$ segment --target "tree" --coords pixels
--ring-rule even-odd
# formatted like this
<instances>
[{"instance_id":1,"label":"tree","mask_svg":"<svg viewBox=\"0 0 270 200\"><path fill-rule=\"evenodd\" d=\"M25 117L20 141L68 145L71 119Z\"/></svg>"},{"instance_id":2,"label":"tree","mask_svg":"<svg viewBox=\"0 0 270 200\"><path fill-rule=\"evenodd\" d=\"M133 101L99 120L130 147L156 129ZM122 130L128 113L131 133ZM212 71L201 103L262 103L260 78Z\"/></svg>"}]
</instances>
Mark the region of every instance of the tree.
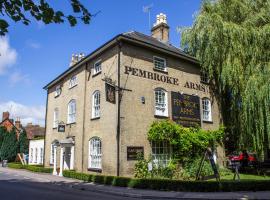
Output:
<instances>
[{"instance_id":1,"label":"tree","mask_svg":"<svg viewBox=\"0 0 270 200\"><path fill-rule=\"evenodd\" d=\"M16 157L18 149L18 144L16 136L16 129L14 128L8 133L6 133L4 138L2 144L0 151L0 156L2 161L3 160L14 161Z\"/></svg>"},{"instance_id":2,"label":"tree","mask_svg":"<svg viewBox=\"0 0 270 200\"><path fill-rule=\"evenodd\" d=\"M1 126L0 129L0 150L2 145L6 132L7 132L7 131L5 127L3 126Z\"/></svg>"},{"instance_id":3,"label":"tree","mask_svg":"<svg viewBox=\"0 0 270 200\"><path fill-rule=\"evenodd\" d=\"M23 129L23 130L20 134L18 143L19 149L19 153L22 153L27 154L29 149L29 141L27 137L26 131Z\"/></svg>"},{"instance_id":4,"label":"tree","mask_svg":"<svg viewBox=\"0 0 270 200\"><path fill-rule=\"evenodd\" d=\"M0 13L2 16L6 16L12 20L16 22L21 21L23 24L28 25L30 24L30 20L29 16L33 17L35 20L44 22L46 24L57 23L55 24L63 23L67 20L71 26L75 26L77 24L77 20L81 20L84 24L89 24L92 16L86 8L81 4L79 0L70 0L70 2L72 9L75 14L80 14L80 16L75 16L70 14L66 15L66 14L59 10L54 10L49 3L45 0L40 0L38 4L37 1L31 0L5 0L0 2ZM9 23L4 19L0 19L0 35L5 35L8 31Z\"/></svg>"},{"instance_id":5,"label":"tree","mask_svg":"<svg viewBox=\"0 0 270 200\"><path fill-rule=\"evenodd\" d=\"M269 148L270 136L270 49L270 0L207 0L202 3L201 8L192 26L182 30L182 47L188 53L196 57L200 62L203 70L209 73L213 89L219 96L219 105L221 106L224 123L230 132L229 139L230 143L240 144L236 148L253 148L262 158L266 148Z\"/></svg>"}]
</instances>

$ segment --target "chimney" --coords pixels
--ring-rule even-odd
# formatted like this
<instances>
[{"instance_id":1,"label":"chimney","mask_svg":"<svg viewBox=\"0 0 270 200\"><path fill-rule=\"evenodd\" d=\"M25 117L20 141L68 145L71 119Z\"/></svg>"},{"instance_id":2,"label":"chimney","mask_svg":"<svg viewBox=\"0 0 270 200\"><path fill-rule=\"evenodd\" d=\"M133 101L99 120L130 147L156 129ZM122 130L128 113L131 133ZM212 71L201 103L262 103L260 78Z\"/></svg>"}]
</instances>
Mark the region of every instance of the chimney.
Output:
<instances>
[{"instance_id":1,"label":"chimney","mask_svg":"<svg viewBox=\"0 0 270 200\"><path fill-rule=\"evenodd\" d=\"M167 23L167 18L165 14L161 13L160 14L156 16L156 24L155 22L151 30L152 36L153 37L163 42L168 43L169 41L169 27Z\"/></svg>"},{"instance_id":2,"label":"chimney","mask_svg":"<svg viewBox=\"0 0 270 200\"><path fill-rule=\"evenodd\" d=\"M15 122L15 126L19 131L21 127L20 119L18 117Z\"/></svg>"},{"instance_id":3,"label":"chimney","mask_svg":"<svg viewBox=\"0 0 270 200\"><path fill-rule=\"evenodd\" d=\"M2 117L2 121L6 120L4 119L9 119L10 114L9 113L8 111L4 112L3 111Z\"/></svg>"},{"instance_id":4,"label":"chimney","mask_svg":"<svg viewBox=\"0 0 270 200\"><path fill-rule=\"evenodd\" d=\"M74 65L85 57L84 53L79 53L81 54L72 54L71 62L70 63L70 67L74 66Z\"/></svg>"}]
</instances>

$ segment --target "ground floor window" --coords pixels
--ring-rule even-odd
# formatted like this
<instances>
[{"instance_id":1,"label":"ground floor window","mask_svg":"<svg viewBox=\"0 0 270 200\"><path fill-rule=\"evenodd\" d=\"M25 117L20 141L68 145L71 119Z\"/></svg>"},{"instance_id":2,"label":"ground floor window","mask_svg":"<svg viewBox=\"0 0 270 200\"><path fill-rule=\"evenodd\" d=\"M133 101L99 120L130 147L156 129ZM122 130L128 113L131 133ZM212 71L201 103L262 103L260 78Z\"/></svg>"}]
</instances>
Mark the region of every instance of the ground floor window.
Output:
<instances>
[{"instance_id":1,"label":"ground floor window","mask_svg":"<svg viewBox=\"0 0 270 200\"><path fill-rule=\"evenodd\" d=\"M89 168L101 169L102 167L102 156L101 145L101 141L100 139L95 137L89 140Z\"/></svg>"},{"instance_id":2,"label":"ground floor window","mask_svg":"<svg viewBox=\"0 0 270 200\"><path fill-rule=\"evenodd\" d=\"M50 164L54 164L54 146L55 145L51 144L51 148L50 159Z\"/></svg>"},{"instance_id":3,"label":"ground floor window","mask_svg":"<svg viewBox=\"0 0 270 200\"><path fill-rule=\"evenodd\" d=\"M168 141L161 141L157 142L153 142L151 143L152 151L152 157L154 165L158 166L159 167L166 167L168 165L171 158L171 146L170 146Z\"/></svg>"}]
</instances>

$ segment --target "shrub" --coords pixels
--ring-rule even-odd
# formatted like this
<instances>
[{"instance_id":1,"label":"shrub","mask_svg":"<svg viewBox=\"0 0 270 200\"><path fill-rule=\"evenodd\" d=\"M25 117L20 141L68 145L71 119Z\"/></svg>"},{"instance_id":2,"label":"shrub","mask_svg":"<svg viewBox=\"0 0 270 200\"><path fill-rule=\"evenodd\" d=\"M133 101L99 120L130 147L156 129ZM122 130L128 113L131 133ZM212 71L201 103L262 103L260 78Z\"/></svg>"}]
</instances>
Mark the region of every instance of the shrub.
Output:
<instances>
[{"instance_id":1,"label":"shrub","mask_svg":"<svg viewBox=\"0 0 270 200\"><path fill-rule=\"evenodd\" d=\"M112 185L112 184L114 177L115 176L104 176L104 184L107 185Z\"/></svg>"},{"instance_id":2,"label":"shrub","mask_svg":"<svg viewBox=\"0 0 270 200\"><path fill-rule=\"evenodd\" d=\"M189 162L185 164L182 175L183 179L189 179L187 180L194 179L195 179L196 175L197 172L200 165L201 159L202 158L198 158L200 157L196 158L192 161ZM203 166L203 168L201 170L201 175L202 177L207 176L215 174L214 173L210 164L208 160L205 160Z\"/></svg>"},{"instance_id":3,"label":"shrub","mask_svg":"<svg viewBox=\"0 0 270 200\"><path fill-rule=\"evenodd\" d=\"M4 136L0 150L0 154L1 160L8 160L8 162L16 161L15 160L17 154L18 148L18 144L17 140L16 131L14 127L11 131L11 132L4 134Z\"/></svg>"},{"instance_id":4,"label":"shrub","mask_svg":"<svg viewBox=\"0 0 270 200\"><path fill-rule=\"evenodd\" d=\"M127 187L129 182L131 179L132 178L124 177L114 177L112 183L113 186Z\"/></svg>"},{"instance_id":5,"label":"shrub","mask_svg":"<svg viewBox=\"0 0 270 200\"><path fill-rule=\"evenodd\" d=\"M102 184L104 184L104 176L102 175L93 175L92 178L92 182Z\"/></svg>"}]
</instances>

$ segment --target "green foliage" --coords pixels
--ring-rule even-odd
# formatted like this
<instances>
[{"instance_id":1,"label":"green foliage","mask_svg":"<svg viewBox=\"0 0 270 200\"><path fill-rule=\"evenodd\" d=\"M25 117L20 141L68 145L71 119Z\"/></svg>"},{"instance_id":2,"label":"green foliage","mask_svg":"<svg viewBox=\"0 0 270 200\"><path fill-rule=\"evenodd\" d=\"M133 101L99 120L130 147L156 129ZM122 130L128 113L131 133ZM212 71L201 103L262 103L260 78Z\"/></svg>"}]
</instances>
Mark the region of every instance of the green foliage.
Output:
<instances>
[{"instance_id":1,"label":"green foliage","mask_svg":"<svg viewBox=\"0 0 270 200\"><path fill-rule=\"evenodd\" d=\"M151 126L148 132L148 141L158 141L167 140L173 148L173 154L174 159L177 159L181 161L186 161L192 158L199 156L209 147L222 140L224 133L224 127L220 127L220 129L212 131L208 130L204 130L200 128L186 128L179 125L172 121L166 120L159 121L155 121Z\"/></svg>"},{"instance_id":2,"label":"green foliage","mask_svg":"<svg viewBox=\"0 0 270 200\"><path fill-rule=\"evenodd\" d=\"M149 177L148 167L148 163L151 161L143 159L143 157L139 156L139 158L137 162L135 164L134 172L134 176L137 178L145 178Z\"/></svg>"},{"instance_id":3,"label":"green foliage","mask_svg":"<svg viewBox=\"0 0 270 200\"><path fill-rule=\"evenodd\" d=\"M255 191L263 191L269 189L270 185L270 181L243 181L239 182L231 181L223 181L219 183L215 181L186 181L163 179L143 179L123 177L106 176L102 175L96 175L80 173L73 171L64 171L63 174L65 177L74 178L82 180L87 180L90 182L95 179L95 183L126 187L134 188L147 189L161 190L174 191L181 191L204 192L229 191L248 191L246 190ZM96 176L96 178L92 178Z\"/></svg>"},{"instance_id":4,"label":"green foliage","mask_svg":"<svg viewBox=\"0 0 270 200\"><path fill-rule=\"evenodd\" d=\"M196 174L200 165L201 159L203 159L198 157L189 162L185 164L182 175L183 179L191 180L195 180L196 176ZM211 166L210 162L207 160L205 160L203 164L203 167L201 171L201 175L202 177L207 176L215 174L214 173Z\"/></svg>"},{"instance_id":5,"label":"green foliage","mask_svg":"<svg viewBox=\"0 0 270 200\"><path fill-rule=\"evenodd\" d=\"M53 169L51 168L44 168L44 167L40 165L41 166L35 165L22 165L21 163L17 162L17 163L15 162L11 163L13 162L9 163L8 162L8 166L9 168L18 169L24 169L35 172L44 173L52 173L53 171Z\"/></svg>"},{"instance_id":6,"label":"green foliage","mask_svg":"<svg viewBox=\"0 0 270 200\"><path fill-rule=\"evenodd\" d=\"M1 149L1 148L5 135L7 132L6 128L2 126L0 128L0 151ZM1 157L0 155L0 159L1 161Z\"/></svg>"},{"instance_id":7,"label":"green foliage","mask_svg":"<svg viewBox=\"0 0 270 200\"><path fill-rule=\"evenodd\" d=\"M69 15L65 15L62 11L54 10L48 2L44 0L37 2L33 0L17 0L15 1L0 1L0 13L3 15L8 17L15 22L21 21L25 25L29 25L30 21L29 16L33 17L36 21L41 21L45 24L49 24L53 23L57 24L66 22L64 20L68 21L71 26L75 26L77 24L77 20L81 20L84 24L89 24L92 16L86 8L81 4L79 0L70 0L71 7L74 14L80 14L80 16ZM8 20L0 19L0 35L5 35L8 31L9 25L7 21Z\"/></svg>"},{"instance_id":8,"label":"green foliage","mask_svg":"<svg viewBox=\"0 0 270 200\"><path fill-rule=\"evenodd\" d=\"M14 127L11 131L11 132L5 134L0 151L0 154L1 160L8 160L8 162L11 162L15 160L18 150L18 144L16 135L16 131Z\"/></svg>"},{"instance_id":9,"label":"green foliage","mask_svg":"<svg viewBox=\"0 0 270 200\"><path fill-rule=\"evenodd\" d=\"M18 143L19 147L19 153L22 153L27 154L29 150L29 141L27 137L26 131L24 129L20 134Z\"/></svg>"},{"instance_id":10,"label":"green foliage","mask_svg":"<svg viewBox=\"0 0 270 200\"><path fill-rule=\"evenodd\" d=\"M242 1L236 0L221 0L217 1L205 0L202 4L200 11L196 17L192 27L184 28L182 34L182 46L186 52L196 57L200 62L204 71L208 72L211 79L212 88L217 95L219 103L223 109L222 113L225 125L230 131L228 143L228 147L233 148L253 148L262 158L264 148L269 147L270 143L270 60L270 17L269 13L270 7L270 1L264 0L246 0Z\"/></svg>"}]
</instances>

